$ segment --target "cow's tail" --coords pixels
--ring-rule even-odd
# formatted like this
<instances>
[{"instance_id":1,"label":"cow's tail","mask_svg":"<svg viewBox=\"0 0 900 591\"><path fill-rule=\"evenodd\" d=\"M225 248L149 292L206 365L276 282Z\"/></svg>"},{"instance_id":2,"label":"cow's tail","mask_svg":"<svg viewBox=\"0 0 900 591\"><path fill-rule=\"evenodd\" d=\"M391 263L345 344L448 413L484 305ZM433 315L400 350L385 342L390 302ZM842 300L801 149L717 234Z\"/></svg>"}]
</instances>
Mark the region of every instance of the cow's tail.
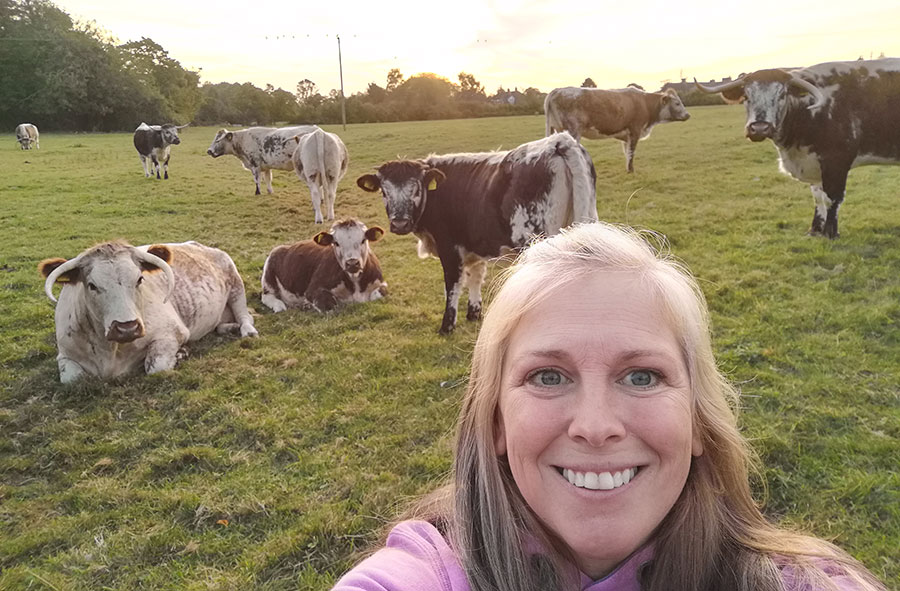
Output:
<instances>
[{"instance_id":1,"label":"cow's tail","mask_svg":"<svg viewBox=\"0 0 900 591\"><path fill-rule=\"evenodd\" d=\"M551 99L553 98L553 90L546 97L544 102L545 122L545 137L549 137L553 131L553 126L550 122L556 118L556 111L553 103Z\"/></svg>"},{"instance_id":2,"label":"cow's tail","mask_svg":"<svg viewBox=\"0 0 900 591\"><path fill-rule=\"evenodd\" d=\"M315 131L315 136L317 157L318 177L319 175L318 184L322 189L324 194L323 197L326 195L330 195L330 185L328 180L327 169L325 154L325 137L323 132Z\"/></svg>"},{"instance_id":3,"label":"cow's tail","mask_svg":"<svg viewBox=\"0 0 900 591\"><path fill-rule=\"evenodd\" d=\"M567 132L563 132L558 135L556 151L564 160L570 185L572 197L573 223L586 223L598 221L596 193L596 171L592 160L586 149L582 146Z\"/></svg>"}]
</instances>

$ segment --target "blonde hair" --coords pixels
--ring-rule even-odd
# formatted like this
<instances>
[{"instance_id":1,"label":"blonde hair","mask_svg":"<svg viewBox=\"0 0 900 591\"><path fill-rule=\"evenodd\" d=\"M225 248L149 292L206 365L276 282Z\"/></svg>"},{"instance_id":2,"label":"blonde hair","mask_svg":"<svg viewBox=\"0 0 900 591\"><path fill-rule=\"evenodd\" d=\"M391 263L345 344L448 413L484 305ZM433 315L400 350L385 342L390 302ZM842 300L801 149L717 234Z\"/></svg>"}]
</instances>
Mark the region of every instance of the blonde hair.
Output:
<instances>
[{"instance_id":1,"label":"blonde hair","mask_svg":"<svg viewBox=\"0 0 900 591\"><path fill-rule=\"evenodd\" d=\"M749 474L755 457L736 427L737 393L717 368L712 349L707 308L703 294L690 273L669 255L663 237L601 222L575 226L527 248L508 271L487 312L474 349L470 380L459 418L452 483L421 502L416 514L442 522L467 574L472 591L530 591L577 588L573 564L564 545L538 521L521 496L504 457L495 455L496 417L504 359L513 330L525 314L559 288L592 272L626 271L639 274L644 284L656 297L679 340L691 380L694 428L702 440L704 454L693 458L688 480L677 502L654 534L655 554L651 567L642 573L642 587L647 591L730 589L741 591L781 591L784 568L797 583L809 582L816 589L838 589L819 565L824 558L865 591L885 589L859 563L830 543L776 528L765 519L750 493ZM549 551L541 556L532 556L535 543Z\"/></svg>"}]
</instances>

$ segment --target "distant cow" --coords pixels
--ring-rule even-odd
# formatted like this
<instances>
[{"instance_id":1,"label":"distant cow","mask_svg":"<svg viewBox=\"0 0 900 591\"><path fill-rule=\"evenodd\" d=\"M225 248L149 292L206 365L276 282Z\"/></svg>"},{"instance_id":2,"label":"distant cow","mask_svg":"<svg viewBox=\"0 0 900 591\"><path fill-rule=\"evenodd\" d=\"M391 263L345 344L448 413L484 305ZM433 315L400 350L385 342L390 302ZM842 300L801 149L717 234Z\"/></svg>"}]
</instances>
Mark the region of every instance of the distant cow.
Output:
<instances>
[{"instance_id":1,"label":"distant cow","mask_svg":"<svg viewBox=\"0 0 900 591\"><path fill-rule=\"evenodd\" d=\"M400 234L414 233L419 239L419 257L433 255L440 259L444 275L446 302L440 333L451 333L456 323L458 302L463 286L469 288L467 319L478 320L481 312L481 287L485 276L487 259L499 256L508 250L525 246L536 235L552 235L573 222L589 222L598 220L595 189L596 175L590 155L565 131L506 151L472 154L432 155L424 159L391 161L381 165L375 174L362 175L356 182L366 191L382 191L392 232Z\"/></svg>"},{"instance_id":2,"label":"distant cow","mask_svg":"<svg viewBox=\"0 0 900 591\"><path fill-rule=\"evenodd\" d=\"M546 135L556 131L569 131L579 142L582 136L591 139L613 137L624 142L623 148L626 158L627 172L634 172L633 159L638 140L648 137L656 124L674 121L687 121L690 116L676 92L671 89L661 93L649 93L632 86L625 89L609 90L569 87L553 89L546 97L544 107L546 118Z\"/></svg>"},{"instance_id":3,"label":"distant cow","mask_svg":"<svg viewBox=\"0 0 900 591\"><path fill-rule=\"evenodd\" d=\"M262 302L276 313L289 308L313 308L321 312L331 310L340 303L373 301L382 298L388 285L383 279L379 262L368 243L378 241L385 232L379 227L367 228L362 222L352 219L335 223L329 232L320 232L310 240L275 247L266 259L262 274Z\"/></svg>"},{"instance_id":4,"label":"distant cow","mask_svg":"<svg viewBox=\"0 0 900 591\"><path fill-rule=\"evenodd\" d=\"M29 150L34 144L39 150L39 133L38 129L35 125L28 123L21 123L16 128L16 138L19 143L22 150Z\"/></svg>"},{"instance_id":5,"label":"distant cow","mask_svg":"<svg viewBox=\"0 0 900 591\"><path fill-rule=\"evenodd\" d=\"M695 83L703 92L720 92L726 100L746 102L747 117L745 136L756 143L770 138L777 148L781 171L811 185L815 208L809 235L824 235L832 239L838 236L838 210L844 198L849 170L859 165L900 163L900 57L879 60L823 63L806 68L788 70L776 69L762 70L743 75L735 80L712 86Z\"/></svg>"},{"instance_id":6,"label":"distant cow","mask_svg":"<svg viewBox=\"0 0 900 591\"><path fill-rule=\"evenodd\" d=\"M265 178L268 194L273 193L272 182L272 169L293 170L294 166L292 156L298 144L297 138L319 128L308 125L282 128L254 127L237 131L219 130L206 153L215 158L227 154L235 155L241 162L244 168L252 172L256 186L256 194L260 195L260 180Z\"/></svg>"},{"instance_id":7,"label":"distant cow","mask_svg":"<svg viewBox=\"0 0 900 591\"><path fill-rule=\"evenodd\" d=\"M300 179L305 181L309 188L315 215L315 223L324 223L320 205L324 199L329 221L334 219L334 205L338 183L346 173L349 161L346 147L338 136L320 129L316 129L306 135L298 136L298 144L292 158L294 170Z\"/></svg>"},{"instance_id":8,"label":"distant cow","mask_svg":"<svg viewBox=\"0 0 900 591\"><path fill-rule=\"evenodd\" d=\"M221 333L234 331L245 337L258 335L247 307L243 282L231 258L223 251L194 242L134 247L123 242L109 242L94 246L68 261L62 258L46 259L38 265L45 278L45 293L55 303L52 288L57 281L63 284L55 314L60 380L66 384L86 374L109 378L131 373L142 364L147 374L172 369L183 352L182 345L201 338L213 330Z\"/></svg>"},{"instance_id":9,"label":"distant cow","mask_svg":"<svg viewBox=\"0 0 900 591\"><path fill-rule=\"evenodd\" d=\"M135 130L133 138L134 145L138 152L146 178L150 177L155 170L156 178L160 180L160 165L162 165L165 179L168 179L168 167L171 145L180 145L180 139L177 132L188 125L176 126L172 124L156 125L149 125L143 122Z\"/></svg>"}]
</instances>

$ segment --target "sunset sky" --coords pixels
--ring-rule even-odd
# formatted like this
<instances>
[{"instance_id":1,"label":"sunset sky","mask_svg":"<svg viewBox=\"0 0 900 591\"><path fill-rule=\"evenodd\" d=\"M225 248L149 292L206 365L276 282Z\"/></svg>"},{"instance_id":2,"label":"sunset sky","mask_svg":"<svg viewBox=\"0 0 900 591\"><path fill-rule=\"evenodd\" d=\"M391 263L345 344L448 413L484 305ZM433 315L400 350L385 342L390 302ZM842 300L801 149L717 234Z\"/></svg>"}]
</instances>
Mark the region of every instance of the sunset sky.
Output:
<instances>
[{"instance_id":1,"label":"sunset sky","mask_svg":"<svg viewBox=\"0 0 900 591\"><path fill-rule=\"evenodd\" d=\"M407 0L378 2L286 0L231 1L187 0L53 0L76 20L91 21L123 42L149 36L187 69L199 71L203 82L250 82L262 89L267 83L294 92L300 79L312 79L322 94L340 86L336 34L340 35L345 93L363 92L371 81L384 87L388 70L396 67L407 77L422 72L433 72L456 82L459 71L473 74L491 95L498 87L525 89L531 85L545 92L558 86L578 85L589 76L602 88L616 88L634 81L649 90L682 77L709 80L769 67L790 67L879 55L900 56L900 3L895 0L859 0L854 2L761 0L755 2L634 0L629 2L470 0L432 3Z\"/></svg>"}]
</instances>

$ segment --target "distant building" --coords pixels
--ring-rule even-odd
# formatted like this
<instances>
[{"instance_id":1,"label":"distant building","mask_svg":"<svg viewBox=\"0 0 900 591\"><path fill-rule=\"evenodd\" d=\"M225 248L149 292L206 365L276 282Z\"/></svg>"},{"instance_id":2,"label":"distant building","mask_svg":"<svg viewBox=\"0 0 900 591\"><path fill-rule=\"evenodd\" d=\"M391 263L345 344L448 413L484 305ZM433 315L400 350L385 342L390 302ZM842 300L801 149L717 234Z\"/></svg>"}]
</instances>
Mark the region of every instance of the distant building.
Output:
<instances>
[{"instance_id":1,"label":"distant building","mask_svg":"<svg viewBox=\"0 0 900 591\"><path fill-rule=\"evenodd\" d=\"M517 87L511 91L507 89L505 90L498 90L497 94L490 98L490 102L497 104L504 104L515 105L521 103L525 97L523 93L518 91Z\"/></svg>"}]
</instances>

